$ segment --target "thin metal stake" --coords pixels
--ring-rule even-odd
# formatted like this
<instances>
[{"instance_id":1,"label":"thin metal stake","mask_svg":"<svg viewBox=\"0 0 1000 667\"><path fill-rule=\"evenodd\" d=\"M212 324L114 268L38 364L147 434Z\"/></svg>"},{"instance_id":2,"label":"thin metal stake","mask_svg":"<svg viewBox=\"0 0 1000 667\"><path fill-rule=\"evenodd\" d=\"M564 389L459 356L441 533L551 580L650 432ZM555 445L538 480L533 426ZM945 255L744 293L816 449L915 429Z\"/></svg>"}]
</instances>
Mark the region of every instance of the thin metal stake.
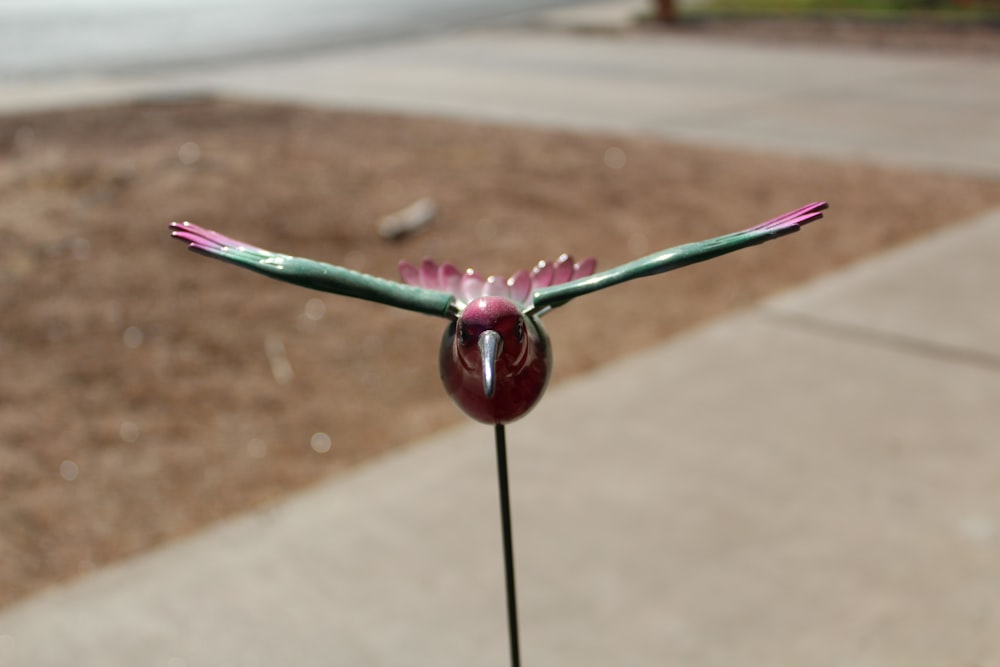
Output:
<instances>
[{"instance_id":1,"label":"thin metal stake","mask_svg":"<svg viewBox=\"0 0 1000 667\"><path fill-rule=\"evenodd\" d=\"M520 667L519 643L515 586L510 508L506 448L505 428L503 424L496 424L495 429L497 460L504 553L509 638L512 667Z\"/></svg>"}]
</instances>

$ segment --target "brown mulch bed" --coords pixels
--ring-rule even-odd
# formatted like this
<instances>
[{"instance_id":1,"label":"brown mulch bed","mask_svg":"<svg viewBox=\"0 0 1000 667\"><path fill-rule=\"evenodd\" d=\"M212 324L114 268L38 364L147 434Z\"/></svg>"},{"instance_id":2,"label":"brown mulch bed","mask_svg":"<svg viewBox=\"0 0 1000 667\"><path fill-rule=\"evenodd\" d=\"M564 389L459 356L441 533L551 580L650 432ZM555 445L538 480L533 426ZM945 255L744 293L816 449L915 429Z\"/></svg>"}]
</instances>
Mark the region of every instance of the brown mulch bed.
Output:
<instances>
[{"instance_id":1,"label":"brown mulch bed","mask_svg":"<svg viewBox=\"0 0 1000 667\"><path fill-rule=\"evenodd\" d=\"M397 260L432 256L492 272L507 272L565 252L597 255L604 268L671 245L733 231L820 197L833 204L827 219L792 237L665 276L643 280L580 300L546 318L556 354L556 383L772 293L1000 203L1000 184L948 175L679 146L650 139L540 131L445 121L206 100L141 104L0 118L0 511L0 606L40 588L191 532L215 520L269 501L463 419L438 384L435 356L444 321L284 285L189 253L166 233L167 221L188 219L264 246L395 278ZM439 202L439 217L426 229L397 243L375 234L376 219L427 194ZM278 382L270 359L284 355L294 372L289 382Z\"/></svg>"}]
</instances>

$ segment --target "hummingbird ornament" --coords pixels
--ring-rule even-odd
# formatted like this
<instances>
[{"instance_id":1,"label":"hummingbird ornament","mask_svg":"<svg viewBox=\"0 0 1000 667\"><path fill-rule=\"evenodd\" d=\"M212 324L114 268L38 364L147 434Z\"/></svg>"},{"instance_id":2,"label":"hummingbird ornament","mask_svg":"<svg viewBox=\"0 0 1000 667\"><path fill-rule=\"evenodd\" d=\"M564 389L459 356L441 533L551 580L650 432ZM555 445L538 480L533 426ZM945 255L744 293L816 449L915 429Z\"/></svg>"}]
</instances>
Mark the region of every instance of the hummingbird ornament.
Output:
<instances>
[{"instance_id":1,"label":"hummingbird ornament","mask_svg":"<svg viewBox=\"0 0 1000 667\"><path fill-rule=\"evenodd\" d=\"M542 316L576 298L632 279L659 274L784 236L821 217L827 203L815 202L739 232L670 248L596 274L596 262L592 257L576 263L567 254L552 263L541 262L530 271L522 270L507 278L499 276L482 277L471 269L461 273L452 263L438 264L427 258L418 267L403 260L399 266L402 284L325 263L268 251L187 222L171 223L172 236L188 243L190 250L290 283L449 319L439 351L440 375L447 392L461 410L473 419L488 424L505 424L520 418L536 405L546 388L551 370L550 342L539 320Z\"/></svg>"},{"instance_id":2,"label":"hummingbird ornament","mask_svg":"<svg viewBox=\"0 0 1000 667\"><path fill-rule=\"evenodd\" d=\"M189 250L294 284L448 319L439 351L440 375L447 393L467 416L495 427L507 595L508 625L512 665L519 666L519 655L504 425L523 416L537 404L549 382L552 360L550 342L540 322L540 317L578 297L637 278L663 273L785 236L822 217L826 202L814 202L749 228L707 240L677 246L595 274L596 260L589 258L577 263L568 255L507 277L491 276L484 278L471 269L461 273L454 265L425 259L417 266L403 260L399 266L402 282L395 282L329 264L264 250L187 222L171 223L172 236L188 243Z\"/></svg>"}]
</instances>

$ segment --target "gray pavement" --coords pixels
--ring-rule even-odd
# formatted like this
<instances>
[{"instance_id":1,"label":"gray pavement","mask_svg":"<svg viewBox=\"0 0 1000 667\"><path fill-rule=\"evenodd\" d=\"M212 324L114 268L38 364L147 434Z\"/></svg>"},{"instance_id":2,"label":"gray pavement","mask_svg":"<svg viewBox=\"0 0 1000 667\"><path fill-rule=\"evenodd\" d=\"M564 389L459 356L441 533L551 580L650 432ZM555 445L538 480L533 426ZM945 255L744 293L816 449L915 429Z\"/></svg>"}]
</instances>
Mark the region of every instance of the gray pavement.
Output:
<instances>
[{"instance_id":1,"label":"gray pavement","mask_svg":"<svg viewBox=\"0 0 1000 667\"><path fill-rule=\"evenodd\" d=\"M995 61L865 53L778 45L756 47L691 38L664 39L656 35L588 36L522 31L465 34L446 39L313 60L292 72L280 65L241 68L217 77L207 73L197 85L230 90L233 94L362 109L385 109L505 122L652 134L697 143L781 151L847 159L875 159L887 163L1000 175L1000 142L983 140L1000 135L1000 68Z\"/></svg>"},{"instance_id":2,"label":"gray pavement","mask_svg":"<svg viewBox=\"0 0 1000 667\"><path fill-rule=\"evenodd\" d=\"M883 53L777 44L757 46L692 37L670 37L642 33L582 34L572 31L573 25L591 26L596 19L613 24L636 12L636 2L546 13L528 28L473 31L401 44L278 62L141 77L0 86L0 109L23 109L85 101L102 102L119 97L210 91L229 95L351 108L441 115L499 122L649 134L702 144L807 154L842 159L857 159L991 176L1000 173L1000 68L995 60L908 53ZM571 29L554 32L553 24Z\"/></svg>"},{"instance_id":3,"label":"gray pavement","mask_svg":"<svg viewBox=\"0 0 1000 667\"><path fill-rule=\"evenodd\" d=\"M509 430L523 653L527 665L898 665L1000 665L1000 315L994 290L1000 276L1000 211L995 211L837 273L553 389L534 412ZM494 463L489 428L470 424L425 440L263 511L226 521L195 536L35 597L0 613L0 663L3 667L265 665L504 665L507 659ZM640 36L586 36L525 30L475 33L295 63L112 84L162 91L189 86L265 98L631 132L654 132L685 139L1000 176L1000 96L1000 67L975 60L666 41ZM558 312L550 324L557 342Z\"/></svg>"}]
</instances>

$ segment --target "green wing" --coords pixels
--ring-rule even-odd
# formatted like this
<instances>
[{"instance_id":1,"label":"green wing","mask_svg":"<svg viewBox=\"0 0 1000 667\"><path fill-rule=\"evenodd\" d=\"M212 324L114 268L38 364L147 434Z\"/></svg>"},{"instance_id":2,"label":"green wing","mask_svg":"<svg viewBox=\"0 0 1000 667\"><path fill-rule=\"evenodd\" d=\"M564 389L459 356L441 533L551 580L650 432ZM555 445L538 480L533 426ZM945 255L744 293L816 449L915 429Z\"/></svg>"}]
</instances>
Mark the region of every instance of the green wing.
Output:
<instances>
[{"instance_id":1,"label":"green wing","mask_svg":"<svg viewBox=\"0 0 1000 667\"><path fill-rule=\"evenodd\" d=\"M225 261L279 280L321 291L334 293L440 317L451 318L455 316L454 296L446 293L386 280L333 265L283 254L274 253L249 245L187 222L179 223L170 224L172 236L188 243L191 250L207 256Z\"/></svg>"},{"instance_id":2,"label":"green wing","mask_svg":"<svg viewBox=\"0 0 1000 667\"><path fill-rule=\"evenodd\" d=\"M560 306L577 297L634 279L658 274L714 258L731 252L762 243L796 231L803 225L821 218L821 211L827 208L826 202L815 202L745 230L698 242L677 246L590 276L559 285L537 289L533 292L531 311L536 312Z\"/></svg>"}]
</instances>

